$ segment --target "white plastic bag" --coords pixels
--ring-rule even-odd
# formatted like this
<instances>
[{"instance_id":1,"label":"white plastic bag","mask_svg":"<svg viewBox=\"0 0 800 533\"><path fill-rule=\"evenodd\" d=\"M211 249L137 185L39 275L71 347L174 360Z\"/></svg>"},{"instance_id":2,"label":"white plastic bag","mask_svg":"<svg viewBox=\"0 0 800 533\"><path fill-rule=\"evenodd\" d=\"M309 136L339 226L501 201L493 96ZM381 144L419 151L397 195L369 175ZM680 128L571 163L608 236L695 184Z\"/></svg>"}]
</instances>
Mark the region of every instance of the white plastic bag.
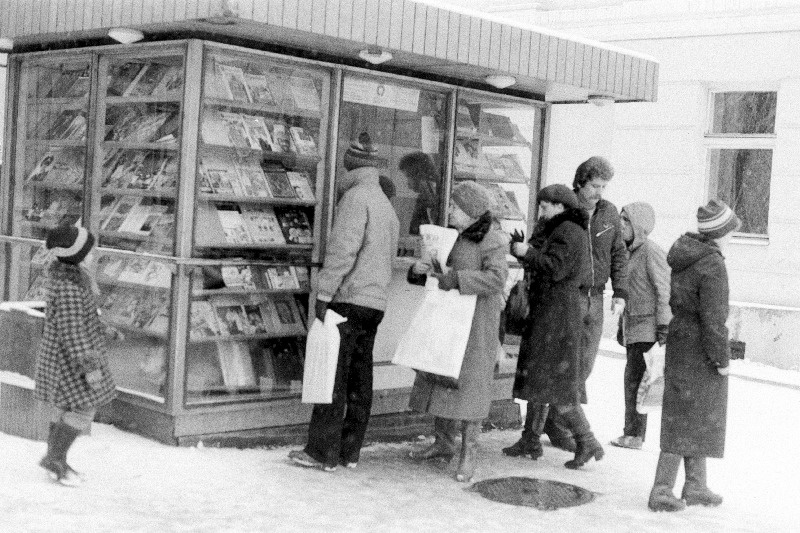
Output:
<instances>
[{"instance_id":1,"label":"white plastic bag","mask_svg":"<svg viewBox=\"0 0 800 533\"><path fill-rule=\"evenodd\" d=\"M636 410L641 414L645 414L660 409L663 403L664 385L665 347L655 343L651 349L643 355L647 368L644 374L637 393L637 401Z\"/></svg>"},{"instance_id":2,"label":"white plastic bag","mask_svg":"<svg viewBox=\"0 0 800 533\"><path fill-rule=\"evenodd\" d=\"M318 319L315 319L308 333L305 354L302 393L302 403L325 404L331 404L339 353L340 339L338 325L348 320L332 310L327 309L324 323Z\"/></svg>"},{"instance_id":3,"label":"white plastic bag","mask_svg":"<svg viewBox=\"0 0 800 533\"><path fill-rule=\"evenodd\" d=\"M427 281L424 301L405 332L400 339L391 363L457 379L460 373L471 328L477 297L473 295L461 295L458 290L443 291L438 289L438 280L430 276Z\"/></svg>"}]
</instances>

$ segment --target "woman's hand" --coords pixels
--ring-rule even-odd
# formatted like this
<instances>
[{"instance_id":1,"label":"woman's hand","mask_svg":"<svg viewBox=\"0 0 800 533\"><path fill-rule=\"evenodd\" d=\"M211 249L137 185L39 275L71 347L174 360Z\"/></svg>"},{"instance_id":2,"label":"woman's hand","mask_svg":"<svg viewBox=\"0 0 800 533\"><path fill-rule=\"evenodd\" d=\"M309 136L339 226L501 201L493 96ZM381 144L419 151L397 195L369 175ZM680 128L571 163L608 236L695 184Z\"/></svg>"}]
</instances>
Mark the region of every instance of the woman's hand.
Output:
<instances>
[{"instance_id":1,"label":"woman's hand","mask_svg":"<svg viewBox=\"0 0 800 533\"><path fill-rule=\"evenodd\" d=\"M717 371L720 375L724 376L728 376L729 374L729 366L725 366L727 367L717 367Z\"/></svg>"},{"instance_id":2,"label":"woman's hand","mask_svg":"<svg viewBox=\"0 0 800 533\"><path fill-rule=\"evenodd\" d=\"M416 275L420 275L427 274L432 268L429 263L418 260L412 265L412 272Z\"/></svg>"}]
</instances>

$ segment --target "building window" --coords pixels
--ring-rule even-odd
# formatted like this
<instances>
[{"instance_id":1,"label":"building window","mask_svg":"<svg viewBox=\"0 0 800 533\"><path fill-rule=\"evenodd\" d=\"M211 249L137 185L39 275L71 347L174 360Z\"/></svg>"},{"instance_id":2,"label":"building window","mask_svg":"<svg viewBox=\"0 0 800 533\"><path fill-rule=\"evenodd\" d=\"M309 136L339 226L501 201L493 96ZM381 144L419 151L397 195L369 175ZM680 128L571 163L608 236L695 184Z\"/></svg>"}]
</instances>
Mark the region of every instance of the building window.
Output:
<instances>
[{"instance_id":1,"label":"building window","mask_svg":"<svg viewBox=\"0 0 800 533\"><path fill-rule=\"evenodd\" d=\"M776 92L712 92L708 132L706 138L709 174L709 196L723 200L731 206L742 221L741 234L766 237L768 233L768 220L772 155L775 139Z\"/></svg>"}]
</instances>

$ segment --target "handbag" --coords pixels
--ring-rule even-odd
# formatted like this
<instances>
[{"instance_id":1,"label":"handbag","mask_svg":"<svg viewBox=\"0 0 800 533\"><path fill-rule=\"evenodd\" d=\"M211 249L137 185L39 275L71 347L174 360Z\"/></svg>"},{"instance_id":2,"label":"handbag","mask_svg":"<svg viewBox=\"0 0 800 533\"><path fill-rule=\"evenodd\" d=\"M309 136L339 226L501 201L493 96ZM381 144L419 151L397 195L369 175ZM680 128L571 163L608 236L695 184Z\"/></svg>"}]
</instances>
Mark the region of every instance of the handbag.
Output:
<instances>
[{"instance_id":1,"label":"handbag","mask_svg":"<svg viewBox=\"0 0 800 533\"><path fill-rule=\"evenodd\" d=\"M643 355L647 366L641 382L637 391L637 396L636 409L639 414L646 414L662 407L665 383L664 378L665 347L655 343L651 349Z\"/></svg>"},{"instance_id":2,"label":"handbag","mask_svg":"<svg viewBox=\"0 0 800 533\"><path fill-rule=\"evenodd\" d=\"M511 288L505 308L505 332L514 335L523 335L526 327L530 310L529 301L529 277L527 273Z\"/></svg>"}]
</instances>

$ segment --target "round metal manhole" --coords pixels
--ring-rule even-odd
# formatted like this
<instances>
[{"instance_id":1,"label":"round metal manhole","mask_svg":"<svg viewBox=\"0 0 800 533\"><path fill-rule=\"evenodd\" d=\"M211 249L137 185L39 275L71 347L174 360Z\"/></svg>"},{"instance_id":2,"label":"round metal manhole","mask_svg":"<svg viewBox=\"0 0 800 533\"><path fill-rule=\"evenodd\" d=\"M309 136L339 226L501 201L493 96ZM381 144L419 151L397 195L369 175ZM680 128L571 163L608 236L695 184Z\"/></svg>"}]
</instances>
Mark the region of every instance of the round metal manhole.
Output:
<instances>
[{"instance_id":1,"label":"round metal manhole","mask_svg":"<svg viewBox=\"0 0 800 533\"><path fill-rule=\"evenodd\" d=\"M506 477L481 481L472 485L469 490L477 492L489 500L520 506L534 507L540 510L553 510L564 507L578 506L592 501L596 495L592 492L574 485L555 481L523 477Z\"/></svg>"}]
</instances>

